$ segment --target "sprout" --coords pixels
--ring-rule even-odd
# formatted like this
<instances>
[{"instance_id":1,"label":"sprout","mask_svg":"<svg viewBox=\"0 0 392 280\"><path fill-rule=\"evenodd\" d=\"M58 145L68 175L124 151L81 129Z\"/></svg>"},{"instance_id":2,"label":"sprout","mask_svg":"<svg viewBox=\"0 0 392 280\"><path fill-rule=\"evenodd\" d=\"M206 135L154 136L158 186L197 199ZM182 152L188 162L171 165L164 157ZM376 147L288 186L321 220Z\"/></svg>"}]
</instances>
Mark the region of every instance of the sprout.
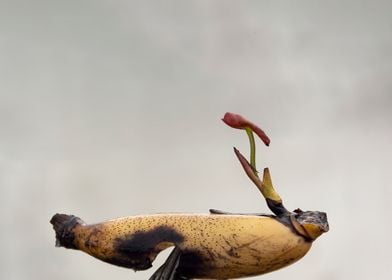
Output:
<instances>
[{"instance_id":1,"label":"sprout","mask_svg":"<svg viewBox=\"0 0 392 280\"><path fill-rule=\"evenodd\" d=\"M263 177L261 180L256 169L255 150L255 144L253 132L263 141L265 145L269 146L270 140L263 130L253 123L240 115L232 113L226 113L222 120L229 126L233 128L245 130L249 139L250 145L250 162L240 153L238 149L234 148L234 151L236 155L247 175L260 191L266 200L268 206L275 215L279 216L291 213L282 205L282 200L278 193L274 189L268 168L264 168L263 173Z\"/></svg>"}]
</instances>

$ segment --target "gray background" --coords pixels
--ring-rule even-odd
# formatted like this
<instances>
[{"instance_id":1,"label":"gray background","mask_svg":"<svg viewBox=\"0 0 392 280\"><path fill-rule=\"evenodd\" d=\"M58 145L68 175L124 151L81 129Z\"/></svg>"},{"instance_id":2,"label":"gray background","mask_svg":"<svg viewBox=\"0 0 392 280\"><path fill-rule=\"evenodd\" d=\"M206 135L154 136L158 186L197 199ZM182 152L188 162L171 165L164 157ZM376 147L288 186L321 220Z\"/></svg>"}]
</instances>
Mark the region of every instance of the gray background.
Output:
<instances>
[{"instance_id":1,"label":"gray background","mask_svg":"<svg viewBox=\"0 0 392 280\"><path fill-rule=\"evenodd\" d=\"M90 222L97 222L116 217L144 213L167 212L205 212L211 207L234 211L268 211L257 190L246 178L232 152L233 144L247 154L248 148L245 133L229 129L219 120L226 111L238 112L260 124L270 135L273 144L267 149L258 141L258 167L269 166L277 189L289 208L317 209L328 212L331 230L317 241L307 256L295 265L255 279L390 279L392 258L390 201L391 197L392 83L392 22L390 1L23 1L0 1L0 204L1 232L0 279L147 279L153 270L137 273L100 262L82 253L54 247L54 234L48 221L55 212L73 213ZM162 263L165 257L159 256L157 264Z\"/></svg>"}]
</instances>

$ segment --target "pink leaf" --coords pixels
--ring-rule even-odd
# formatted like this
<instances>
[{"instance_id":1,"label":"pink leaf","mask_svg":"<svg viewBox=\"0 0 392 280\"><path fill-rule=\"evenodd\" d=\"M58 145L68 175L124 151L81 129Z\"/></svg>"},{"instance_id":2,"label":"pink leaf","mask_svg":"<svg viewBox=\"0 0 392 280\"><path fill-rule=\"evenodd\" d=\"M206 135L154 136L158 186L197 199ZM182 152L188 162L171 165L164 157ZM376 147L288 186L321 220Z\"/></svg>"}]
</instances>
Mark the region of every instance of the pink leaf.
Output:
<instances>
[{"instance_id":1,"label":"pink leaf","mask_svg":"<svg viewBox=\"0 0 392 280\"><path fill-rule=\"evenodd\" d=\"M255 124L238 114L227 112L224 116L222 120L224 122L229 126L233 128L240 129L250 128L265 144L265 145L269 146L270 142L269 138L262 129Z\"/></svg>"}]
</instances>

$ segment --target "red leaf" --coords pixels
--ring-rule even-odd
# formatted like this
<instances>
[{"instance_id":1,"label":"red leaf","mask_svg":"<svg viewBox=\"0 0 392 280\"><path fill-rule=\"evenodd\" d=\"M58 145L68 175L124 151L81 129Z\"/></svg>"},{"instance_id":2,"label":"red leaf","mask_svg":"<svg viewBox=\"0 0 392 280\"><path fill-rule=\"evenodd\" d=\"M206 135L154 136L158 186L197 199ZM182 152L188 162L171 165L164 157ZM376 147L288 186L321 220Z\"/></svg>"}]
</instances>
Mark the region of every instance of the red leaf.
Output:
<instances>
[{"instance_id":1,"label":"red leaf","mask_svg":"<svg viewBox=\"0 0 392 280\"><path fill-rule=\"evenodd\" d=\"M248 126L265 144L265 145L269 146L270 142L269 138L262 129L255 124L238 114L227 112L224 116L222 120L224 122L229 126L233 128L240 129L244 129Z\"/></svg>"}]
</instances>

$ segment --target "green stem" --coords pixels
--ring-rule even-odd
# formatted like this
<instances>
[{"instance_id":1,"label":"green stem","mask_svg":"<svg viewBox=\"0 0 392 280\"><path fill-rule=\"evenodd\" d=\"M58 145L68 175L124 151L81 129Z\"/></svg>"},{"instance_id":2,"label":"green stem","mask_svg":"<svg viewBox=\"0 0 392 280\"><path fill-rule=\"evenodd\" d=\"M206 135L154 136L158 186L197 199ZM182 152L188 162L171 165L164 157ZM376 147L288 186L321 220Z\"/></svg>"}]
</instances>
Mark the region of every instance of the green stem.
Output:
<instances>
[{"instance_id":1,"label":"green stem","mask_svg":"<svg viewBox=\"0 0 392 280\"><path fill-rule=\"evenodd\" d=\"M245 129L249 139L250 145L250 164L256 176L258 177L258 173L256 167L256 158L255 160L256 149L254 137L253 133L251 128L247 127Z\"/></svg>"}]
</instances>

